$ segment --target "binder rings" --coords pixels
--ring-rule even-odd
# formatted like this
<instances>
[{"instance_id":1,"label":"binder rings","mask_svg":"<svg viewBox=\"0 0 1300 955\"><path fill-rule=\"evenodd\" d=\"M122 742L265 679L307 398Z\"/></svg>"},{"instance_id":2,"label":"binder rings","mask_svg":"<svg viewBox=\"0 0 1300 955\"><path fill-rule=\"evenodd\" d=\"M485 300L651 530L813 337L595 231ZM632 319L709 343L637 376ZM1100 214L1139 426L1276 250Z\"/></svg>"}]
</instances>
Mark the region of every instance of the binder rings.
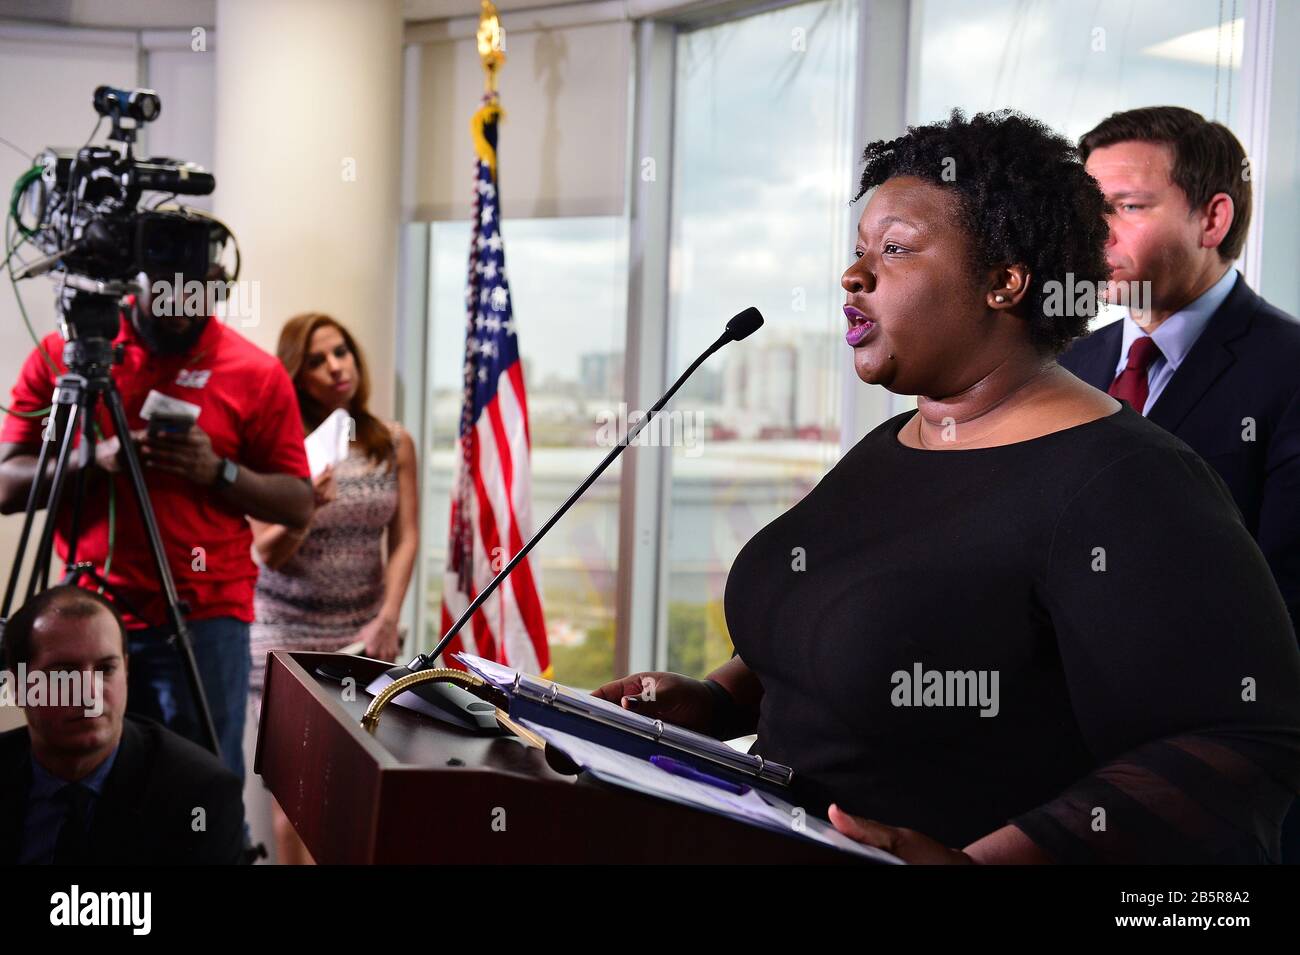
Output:
<instances>
[{"instance_id":1,"label":"binder rings","mask_svg":"<svg viewBox=\"0 0 1300 955\"><path fill-rule=\"evenodd\" d=\"M509 700L508 714L512 719L533 722L645 760L654 755L667 755L690 762L721 777L779 793L793 782L793 769L753 754L741 753L717 739L628 710L575 689L519 671L467 653L454 655L469 671L505 693Z\"/></svg>"}]
</instances>

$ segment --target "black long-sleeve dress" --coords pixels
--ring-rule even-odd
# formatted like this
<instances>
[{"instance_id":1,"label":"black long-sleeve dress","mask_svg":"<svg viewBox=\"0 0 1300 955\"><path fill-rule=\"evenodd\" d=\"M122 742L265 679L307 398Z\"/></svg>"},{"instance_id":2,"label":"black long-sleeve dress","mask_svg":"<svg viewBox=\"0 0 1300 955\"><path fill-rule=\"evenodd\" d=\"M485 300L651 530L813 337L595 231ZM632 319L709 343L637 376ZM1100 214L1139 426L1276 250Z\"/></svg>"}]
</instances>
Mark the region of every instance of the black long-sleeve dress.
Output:
<instances>
[{"instance_id":1,"label":"black long-sleeve dress","mask_svg":"<svg viewBox=\"0 0 1300 955\"><path fill-rule=\"evenodd\" d=\"M734 645L764 686L756 752L795 767L796 793L807 809L823 812L831 801L850 812L928 834L957 848L1012 822L1059 862L1277 861L1279 824L1300 785L1300 652L1281 596L1221 479L1186 446L1124 405L1117 414L1030 440L996 448L940 451L904 447L896 436L912 412L892 418L863 438L806 497L745 544L729 574L724 607Z\"/></svg>"}]
</instances>

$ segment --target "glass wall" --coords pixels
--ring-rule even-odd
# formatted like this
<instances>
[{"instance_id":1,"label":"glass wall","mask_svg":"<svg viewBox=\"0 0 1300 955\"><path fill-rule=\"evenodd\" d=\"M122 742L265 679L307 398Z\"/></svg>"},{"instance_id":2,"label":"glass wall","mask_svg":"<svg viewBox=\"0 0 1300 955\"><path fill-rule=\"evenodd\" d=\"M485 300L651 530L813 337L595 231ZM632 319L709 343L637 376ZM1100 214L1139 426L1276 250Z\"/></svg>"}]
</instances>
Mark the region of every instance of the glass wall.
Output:
<instances>
[{"instance_id":1,"label":"glass wall","mask_svg":"<svg viewBox=\"0 0 1300 955\"><path fill-rule=\"evenodd\" d=\"M968 114L1007 107L1029 114L1074 141L1111 113L1143 106L1176 104L1228 125L1247 144L1240 68L1246 23L1237 6L1216 0L1188 0L1175 4L1126 0L1100 0L1091 4L1060 0L1042 0L1032 4L1011 0L994 0L976 5L960 0L915 0L909 123L926 123L945 118L955 106ZM1122 316L1122 310L1107 305L1092 323L1097 328Z\"/></svg>"},{"instance_id":2,"label":"glass wall","mask_svg":"<svg viewBox=\"0 0 1300 955\"><path fill-rule=\"evenodd\" d=\"M845 366L840 274L850 259L848 220L856 145L851 141L856 3L825 0L793 6L678 35L676 57L675 135L670 283L670 366L673 376L715 339L726 319L753 304L765 315L767 325L750 339L728 347L697 372L675 401L684 429L672 445L666 600L667 669L702 676L733 652L721 605L728 571L737 552L754 533L800 499L838 459L842 370Z\"/></svg>"},{"instance_id":3,"label":"glass wall","mask_svg":"<svg viewBox=\"0 0 1300 955\"><path fill-rule=\"evenodd\" d=\"M1234 128L1242 121L1240 68L1246 24L1236 5L1217 0L1186 0L1176 3L1100 0L1088 4L1070 0L989 0L975 5L963 0L915 0L912 11L916 21L911 122L927 122L945 117L953 106L971 112L1011 107L1036 117L1075 141L1110 113L1143 106L1179 104Z\"/></svg>"}]
</instances>

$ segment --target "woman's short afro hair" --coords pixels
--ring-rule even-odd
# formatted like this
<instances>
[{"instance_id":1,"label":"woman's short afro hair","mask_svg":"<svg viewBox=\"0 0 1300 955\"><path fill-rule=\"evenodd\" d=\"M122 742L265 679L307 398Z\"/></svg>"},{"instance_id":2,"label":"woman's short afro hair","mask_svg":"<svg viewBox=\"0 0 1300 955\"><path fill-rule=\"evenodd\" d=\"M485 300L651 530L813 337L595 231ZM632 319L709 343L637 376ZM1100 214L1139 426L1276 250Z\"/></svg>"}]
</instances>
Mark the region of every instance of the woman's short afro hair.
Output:
<instances>
[{"instance_id":1,"label":"woman's short afro hair","mask_svg":"<svg viewBox=\"0 0 1300 955\"><path fill-rule=\"evenodd\" d=\"M1010 110L975 114L969 121L955 108L947 121L909 128L905 135L892 141L876 141L866 147L859 191L853 201L894 176L916 176L955 193L962 223L971 241L973 269L978 272L1009 264L1023 264L1031 274L1030 286L1022 303L1032 343L1041 351L1054 354L1086 332L1090 314L1047 314L1044 308L1051 282L1062 283L1055 312L1074 312L1076 293L1088 283L1096 292L1109 275L1104 249L1108 231L1105 215L1109 208L1096 182L1086 172L1073 145L1036 120Z\"/></svg>"}]
</instances>

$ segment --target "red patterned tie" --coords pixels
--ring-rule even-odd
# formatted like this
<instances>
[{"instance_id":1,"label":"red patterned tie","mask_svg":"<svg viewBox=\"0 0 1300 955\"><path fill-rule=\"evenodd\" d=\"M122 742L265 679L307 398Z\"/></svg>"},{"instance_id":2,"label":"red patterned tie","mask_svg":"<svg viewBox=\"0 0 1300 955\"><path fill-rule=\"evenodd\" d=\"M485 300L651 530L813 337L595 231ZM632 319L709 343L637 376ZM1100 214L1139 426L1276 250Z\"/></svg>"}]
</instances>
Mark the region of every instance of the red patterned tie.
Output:
<instances>
[{"instance_id":1,"label":"red patterned tie","mask_svg":"<svg viewBox=\"0 0 1300 955\"><path fill-rule=\"evenodd\" d=\"M1127 402L1141 415L1148 397L1148 368L1162 354L1151 336L1143 335L1133 341L1129 351L1126 366L1115 379L1108 390L1108 395Z\"/></svg>"}]
</instances>

